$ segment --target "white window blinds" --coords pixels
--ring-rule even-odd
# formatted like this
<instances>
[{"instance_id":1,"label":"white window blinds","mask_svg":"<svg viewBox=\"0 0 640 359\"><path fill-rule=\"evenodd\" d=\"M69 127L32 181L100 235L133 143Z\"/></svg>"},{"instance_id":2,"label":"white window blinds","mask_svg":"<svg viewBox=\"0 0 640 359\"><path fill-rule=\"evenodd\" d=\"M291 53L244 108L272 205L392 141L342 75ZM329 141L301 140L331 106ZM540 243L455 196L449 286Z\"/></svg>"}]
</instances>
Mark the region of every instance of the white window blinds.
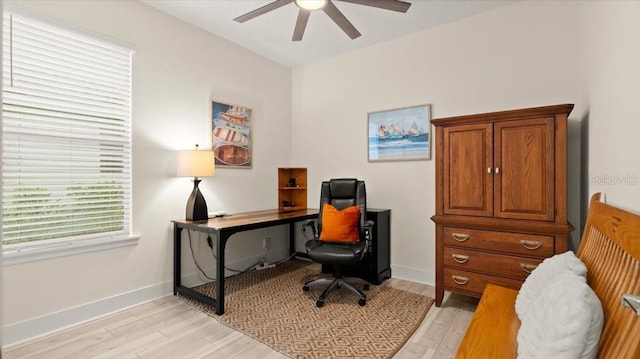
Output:
<instances>
[{"instance_id":1,"label":"white window blinds","mask_svg":"<svg viewBox=\"0 0 640 359\"><path fill-rule=\"evenodd\" d=\"M2 216L3 244L9 245L38 241L51 241L123 237L131 235L131 147L130 124L132 51L99 39L70 31L14 14L5 13L3 24L2 173Z\"/></svg>"}]
</instances>

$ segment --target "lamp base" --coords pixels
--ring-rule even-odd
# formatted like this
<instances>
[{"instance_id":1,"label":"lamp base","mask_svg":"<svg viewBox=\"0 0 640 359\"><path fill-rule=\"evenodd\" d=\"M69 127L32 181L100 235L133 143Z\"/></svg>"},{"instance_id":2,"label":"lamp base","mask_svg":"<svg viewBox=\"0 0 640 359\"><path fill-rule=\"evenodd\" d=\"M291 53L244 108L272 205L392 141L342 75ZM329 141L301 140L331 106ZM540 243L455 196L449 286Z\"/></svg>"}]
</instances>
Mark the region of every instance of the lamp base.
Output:
<instances>
[{"instance_id":1,"label":"lamp base","mask_svg":"<svg viewBox=\"0 0 640 359\"><path fill-rule=\"evenodd\" d=\"M188 199L186 207L186 219L190 221L201 221L208 220L208 211L205 199L204 198L197 185L202 181L196 178L194 181L194 187L189 198Z\"/></svg>"}]
</instances>

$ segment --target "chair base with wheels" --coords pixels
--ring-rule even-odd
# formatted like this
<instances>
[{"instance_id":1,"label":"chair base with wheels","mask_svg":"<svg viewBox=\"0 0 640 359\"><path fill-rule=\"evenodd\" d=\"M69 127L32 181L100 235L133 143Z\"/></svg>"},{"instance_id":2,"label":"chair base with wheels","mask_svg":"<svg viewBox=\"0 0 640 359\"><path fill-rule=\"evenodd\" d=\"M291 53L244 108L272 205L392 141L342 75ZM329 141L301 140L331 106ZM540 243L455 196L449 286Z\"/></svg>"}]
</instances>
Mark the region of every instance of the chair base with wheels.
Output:
<instances>
[{"instance_id":1,"label":"chair base with wheels","mask_svg":"<svg viewBox=\"0 0 640 359\"><path fill-rule=\"evenodd\" d=\"M366 303L366 294L351 283L346 280L339 271L337 268L334 277L324 278L320 278L308 281L303 286L303 291L309 291L311 286L328 284L316 301L316 306L321 308L324 304L324 301L327 295L335 289L343 287L358 296L358 304L363 307ZM363 290L369 290L369 283L364 283Z\"/></svg>"}]
</instances>

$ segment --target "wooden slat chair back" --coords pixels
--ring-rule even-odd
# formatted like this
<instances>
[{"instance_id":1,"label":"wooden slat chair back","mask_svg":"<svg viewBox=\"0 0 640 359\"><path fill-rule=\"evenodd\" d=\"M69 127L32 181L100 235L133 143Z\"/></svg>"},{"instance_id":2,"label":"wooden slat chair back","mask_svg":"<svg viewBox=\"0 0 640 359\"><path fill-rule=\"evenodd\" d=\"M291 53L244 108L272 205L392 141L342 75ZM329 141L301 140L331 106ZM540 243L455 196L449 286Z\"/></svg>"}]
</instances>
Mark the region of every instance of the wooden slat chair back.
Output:
<instances>
[{"instance_id":1,"label":"wooden slat chair back","mask_svg":"<svg viewBox=\"0 0 640 359\"><path fill-rule=\"evenodd\" d=\"M598 193L591 198L589 214L577 255L586 265L588 269L587 281L602 302L605 323L601 335L597 357L602 359L609 358L640 358L640 317L632 310L621 305L621 294L640 295L640 216L600 202L600 194Z\"/></svg>"}]
</instances>

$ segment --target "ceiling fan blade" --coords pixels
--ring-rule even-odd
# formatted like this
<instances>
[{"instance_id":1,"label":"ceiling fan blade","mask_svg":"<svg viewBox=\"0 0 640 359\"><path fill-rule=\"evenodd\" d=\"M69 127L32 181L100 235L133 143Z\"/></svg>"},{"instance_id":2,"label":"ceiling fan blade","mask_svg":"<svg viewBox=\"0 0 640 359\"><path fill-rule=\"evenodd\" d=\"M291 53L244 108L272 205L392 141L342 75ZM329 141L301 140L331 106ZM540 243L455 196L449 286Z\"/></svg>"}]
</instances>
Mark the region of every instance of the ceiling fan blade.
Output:
<instances>
[{"instance_id":1,"label":"ceiling fan blade","mask_svg":"<svg viewBox=\"0 0 640 359\"><path fill-rule=\"evenodd\" d=\"M300 9L298 13L297 21L295 26L294 33L292 39L292 41L301 41L310 15L310 11L306 10Z\"/></svg>"},{"instance_id":2,"label":"ceiling fan blade","mask_svg":"<svg viewBox=\"0 0 640 359\"><path fill-rule=\"evenodd\" d=\"M355 27L351 23L335 5L330 1L328 1L323 9L326 14L352 39L362 36Z\"/></svg>"},{"instance_id":3,"label":"ceiling fan blade","mask_svg":"<svg viewBox=\"0 0 640 359\"><path fill-rule=\"evenodd\" d=\"M294 1L295 0L277 0L245 14L235 18L234 21L241 23L245 22L259 16L271 11L277 9Z\"/></svg>"},{"instance_id":4,"label":"ceiling fan blade","mask_svg":"<svg viewBox=\"0 0 640 359\"><path fill-rule=\"evenodd\" d=\"M395 0L338 0L340 1L362 5L400 12L406 13L410 7L411 3L403 1Z\"/></svg>"}]
</instances>

